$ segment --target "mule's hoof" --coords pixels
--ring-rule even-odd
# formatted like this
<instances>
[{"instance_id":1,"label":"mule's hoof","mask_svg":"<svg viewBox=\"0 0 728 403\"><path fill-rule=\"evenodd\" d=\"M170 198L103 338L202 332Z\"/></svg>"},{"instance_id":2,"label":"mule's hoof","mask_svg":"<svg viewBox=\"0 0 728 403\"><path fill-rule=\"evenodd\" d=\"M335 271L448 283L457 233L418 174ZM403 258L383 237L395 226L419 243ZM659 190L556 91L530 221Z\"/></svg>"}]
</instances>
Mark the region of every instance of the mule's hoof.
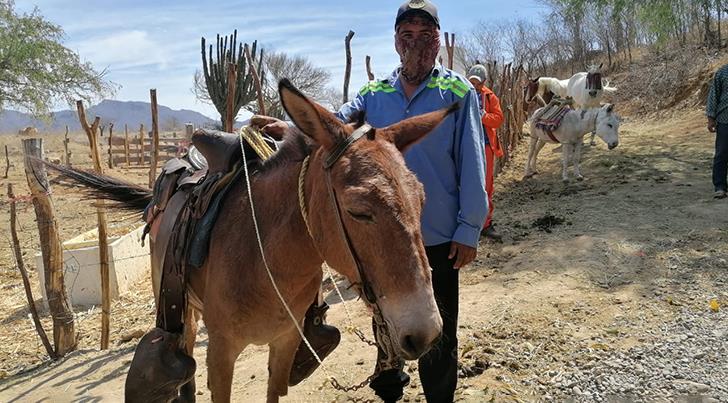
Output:
<instances>
[{"instance_id":1,"label":"mule's hoof","mask_svg":"<svg viewBox=\"0 0 728 403\"><path fill-rule=\"evenodd\" d=\"M524 180L529 179L536 175L538 173L536 172L532 172L524 174L523 178Z\"/></svg>"},{"instance_id":2,"label":"mule's hoof","mask_svg":"<svg viewBox=\"0 0 728 403\"><path fill-rule=\"evenodd\" d=\"M584 176L580 175L576 177L577 181L581 181L585 180Z\"/></svg>"}]
</instances>

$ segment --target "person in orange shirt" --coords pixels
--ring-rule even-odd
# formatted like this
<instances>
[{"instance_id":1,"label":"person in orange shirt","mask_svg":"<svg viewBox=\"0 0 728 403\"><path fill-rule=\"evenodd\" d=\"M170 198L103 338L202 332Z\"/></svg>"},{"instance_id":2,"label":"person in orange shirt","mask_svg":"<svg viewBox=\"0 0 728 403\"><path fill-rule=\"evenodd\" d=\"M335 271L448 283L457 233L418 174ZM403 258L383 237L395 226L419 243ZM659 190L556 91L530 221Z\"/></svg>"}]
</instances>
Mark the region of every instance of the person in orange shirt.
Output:
<instances>
[{"instance_id":1,"label":"person in orange shirt","mask_svg":"<svg viewBox=\"0 0 728 403\"><path fill-rule=\"evenodd\" d=\"M485 130L486 136L485 154L486 160L486 190L488 198L489 211L481 233L481 235L497 242L502 241L502 236L495 231L492 219L494 208L492 197L493 193L494 171L495 158L501 158L503 154L496 131L502 124L504 120L504 116L500 106L500 102L497 96L485 85L486 77L486 68L480 64L476 64L469 69L467 77L478 93L478 99L481 112L481 120Z\"/></svg>"}]
</instances>

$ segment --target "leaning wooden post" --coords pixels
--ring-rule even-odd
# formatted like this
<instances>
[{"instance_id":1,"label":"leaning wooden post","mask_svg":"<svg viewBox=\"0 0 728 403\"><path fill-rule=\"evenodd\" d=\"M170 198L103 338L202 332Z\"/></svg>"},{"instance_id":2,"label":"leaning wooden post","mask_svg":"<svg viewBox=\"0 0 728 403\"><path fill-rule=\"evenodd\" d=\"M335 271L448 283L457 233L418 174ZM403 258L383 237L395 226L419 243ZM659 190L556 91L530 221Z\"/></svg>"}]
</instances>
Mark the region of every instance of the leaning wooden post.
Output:
<instances>
[{"instance_id":1,"label":"leaning wooden post","mask_svg":"<svg viewBox=\"0 0 728 403\"><path fill-rule=\"evenodd\" d=\"M50 358L54 360L58 358L49 341L46 333L39 318L27 271L24 264L22 253L17 233L16 223L17 219L15 195L14 194L12 184L9 183L7 187L8 191L8 197L10 201L10 226L13 250L15 255L16 262L22 278L23 284L34 324L37 332Z\"/></svg>"},{"instance_id":2,"label":"leaning wooden post","mask_svg":"<svg viewBox=\"0 0 728 403\"><path fill-rule=\"evenodd\" d=\"M366 70L369 81L373 81L375 78L375 76L371 68L371 58L368 54L365 59Z\"/></svg>"},{"instance_id":3,"label":"leaning wooden post","mask_svg":"<svg viewBox=\"0 0 728 403\"><path fill-rule=\"evenodd\" d=\"M49 308L53 321L53 336L56 354L60 357L75 349L77 344L74 317L70 302L67 295L64 281L62 245L58 233L53 204L50 195L50 187L43 161L43 154L42 139L37 138L23 140L23 145L25 157L24 164L28 184L32 197L39 233L41 250L43 259L46 294Z\"/></svg>"},{"instance_id":4,"label":"leaning wooden post","mask_svg":"<svg viewBox=\"0 0 728 403\"><path fill-rule=\"evenodd\" d=\"M69 131L68 125L66 125L65 127L64 142L63 140L64 146L64 150L65 162L66 166L71 166L70 157L71 157L71 153L69 150L69 145L70 141L68 137Z\"/></svg>"},{"instance_id":5,"label":"leaning wooden post","mask_svg":"<svg viewBox=\"0 0 728 403\"><path fill-rule=\"evenodd\" d=\"M351 72L352 59L351 52L351 40L355 33L350 30L345 38L346 62L346 67L344 80L343 93L343 103L348 103L348 95Z\"/></svg>"},{"instance_id":6,"label":"leaning wooden post","mask_svg":"<svg viewBox=\"0 0 728 403\"><path fill-rule=\"evenodd\" d=\"M99 241L100 262L102 297L102 323L101 346L102 350L108 348L109 340L110 293L109 276L108 248L107 231L107 226L105 210L102 199L97 204L98 233ZM97 173L103 174L96 134L101 119L97 116L90 127L88 123L82 101L77 102L77 109L80 122L82 127L86 133L89 140L94 167Z\"/></svg>"},{"instance_id":7,"label":"leaning wooden post","mask_svg":"<svg viewBox=\"0 0 728 403\"><path fill-rule=\"evenodd\" d=\"M159 155L159 141L158 118L158 110L156 89L150 89L151 108L152 118L152 132L153 138L151 154L151 165L149 175L149 187L152 188L156 178L156 174Z\"/></svg>"},{"instance_id":8,"label":"leaning wooden post","mask_svg":"<svg viewBox=\"0 0 728 403\"><path fill-rule=\"evenodd\" d=\"M236 64L228 62L227 65L227 81L228 85L227 90L226 111L224 131L232 133L234 129L235 114L233 110L235 105L235 92L237 80Z\"/></svg>"},{"instance_id":9,"label":"leaning wooden post","mask_svg":"<svg viewBox=\"0 0 728 403\"><path fill-rule=\"evenodd\" d=\"M257 100L259 111L257 112L261 115L265 115L265 107L260 77L257 71L248 46L247 43L244 46L244 51L248 66L248 67L253 78L253 83L256 89L257 96Z\"/></svg>"},{"instance_id":10,"label":"leaning wooden post","mask_svg":"<svg viewBox=\"0 0 728 403\"><path fill-rule=\"evenodd\" d=\"M125 133L124 142L125 158L126 166L129 167L130 165L130 159L129 150L130 152L129 143L129 139L128 126L126 123L124 129Z\"/></svg>"},{"instance_id":11,"label":"leaning wooden post","mask_svg":"<svg viewBox=\"0 0 728 403\"><path fill-rule=\"evenodd\" d=\"M4 176L4 178L8 179L9 168L10 170L11 165L9 157L8 146L6 145L3 147L5 148L6 164L6 168Z\"/></svg>"}]
</instances>

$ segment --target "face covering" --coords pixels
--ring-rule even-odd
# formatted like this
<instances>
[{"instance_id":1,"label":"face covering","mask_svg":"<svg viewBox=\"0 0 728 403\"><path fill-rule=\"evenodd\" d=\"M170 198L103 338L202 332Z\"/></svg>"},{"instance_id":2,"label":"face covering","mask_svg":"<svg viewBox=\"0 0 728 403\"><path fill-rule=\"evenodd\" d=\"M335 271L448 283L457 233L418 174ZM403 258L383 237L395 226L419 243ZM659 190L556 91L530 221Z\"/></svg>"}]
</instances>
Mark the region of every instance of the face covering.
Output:
<instances>
[{"instance_id":1,"label":"face covering","mask_svg":"<svg viewBox=\"0 0 728 403\"><path fill-rule=\"evenodd\" d=\"M439 30L435 29L431 38L426 38L422 36L415 39L405 40L397 33L395 40L395 45L397 52L400 56L402 66L400 74L403 79L408 83L414 85L419 85L429 76L440 48Z\"/></svg>"}]
</instances>

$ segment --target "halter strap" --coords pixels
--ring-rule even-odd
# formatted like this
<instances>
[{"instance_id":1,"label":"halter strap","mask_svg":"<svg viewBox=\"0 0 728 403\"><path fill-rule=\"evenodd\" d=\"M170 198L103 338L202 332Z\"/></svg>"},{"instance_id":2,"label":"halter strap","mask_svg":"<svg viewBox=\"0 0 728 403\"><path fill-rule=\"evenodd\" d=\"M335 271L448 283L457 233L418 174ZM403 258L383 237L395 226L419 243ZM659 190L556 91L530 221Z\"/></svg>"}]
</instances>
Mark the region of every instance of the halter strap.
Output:
<instances>
[{"instance_id":1,"label":"halter strap","mask_svg":"<svg viewBox=\"0 0 728 403\"><path fill-rule=\"evenodd\" d=\"M336 162L353 143L360 138L365 134L369 133L373 128L369 124L365 123L360 127L353 132L351 136L348 137L338 143L333 151L329 153L325 160L323 165L326 170L330 169L332 165Z\"/></svg>"}]
</instances>

